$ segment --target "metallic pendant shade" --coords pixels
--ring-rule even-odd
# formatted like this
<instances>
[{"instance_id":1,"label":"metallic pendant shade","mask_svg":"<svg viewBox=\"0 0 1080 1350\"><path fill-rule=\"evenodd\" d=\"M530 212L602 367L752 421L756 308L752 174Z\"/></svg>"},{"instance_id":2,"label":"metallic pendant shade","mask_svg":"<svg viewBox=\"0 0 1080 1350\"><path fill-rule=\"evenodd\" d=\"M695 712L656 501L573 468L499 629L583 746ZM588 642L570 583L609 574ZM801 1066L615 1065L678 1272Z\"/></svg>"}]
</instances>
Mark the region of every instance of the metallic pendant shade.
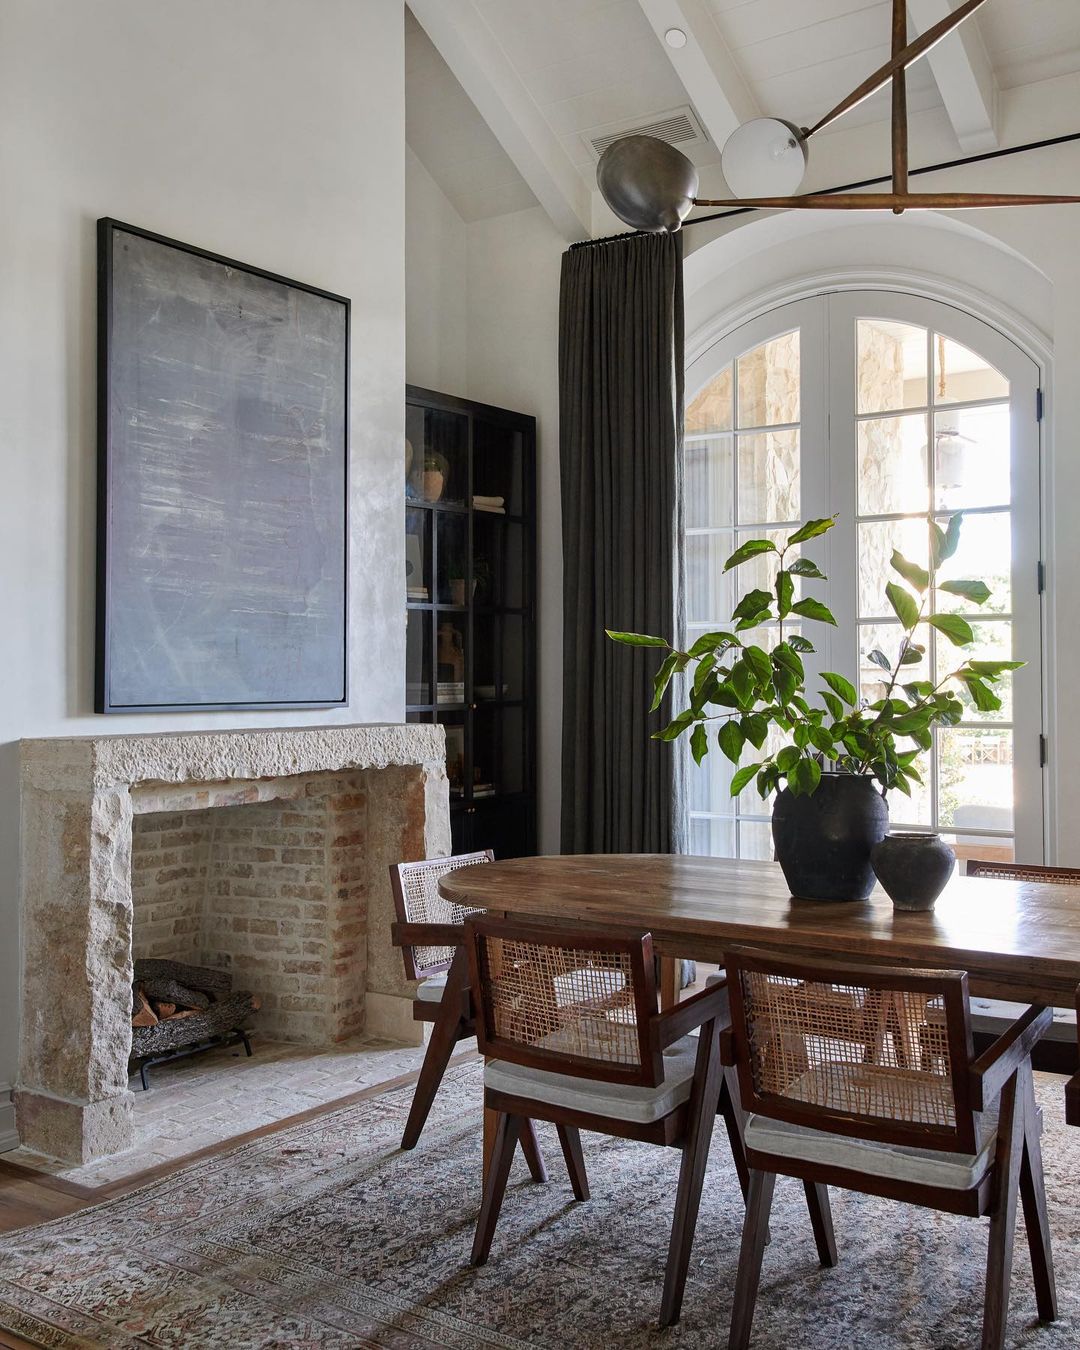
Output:
<instances>
[{"instance_id":1,"label":"metallic pendant shade","mask_svg":"<svg viewBox=\"0 0 1080 1350\"><path fill-rule=\"evenodd\" d=\"M600 157L596 181L607 204L620 219L638 231L677 231L694 206L775 209L843 210L890 210L896 215L912 209L953 209L1080 202L1080 196L957 192L951 193L914 193L909 190L907 105L905 71L973 13L986 0L968 0L911 42L907 42L907 0L892 0L892 51L889 59L810 128L802 128L778 118L755 118L736 128L723 147L721 167L734 199L698 199L698 176L694 164L676 148L651 136L635 135L613 142ZM883 193L825 192L797 195L808 164L808 143L815 134L891 82L892 88L892 191Z\"/></svg>"}]
</instances>

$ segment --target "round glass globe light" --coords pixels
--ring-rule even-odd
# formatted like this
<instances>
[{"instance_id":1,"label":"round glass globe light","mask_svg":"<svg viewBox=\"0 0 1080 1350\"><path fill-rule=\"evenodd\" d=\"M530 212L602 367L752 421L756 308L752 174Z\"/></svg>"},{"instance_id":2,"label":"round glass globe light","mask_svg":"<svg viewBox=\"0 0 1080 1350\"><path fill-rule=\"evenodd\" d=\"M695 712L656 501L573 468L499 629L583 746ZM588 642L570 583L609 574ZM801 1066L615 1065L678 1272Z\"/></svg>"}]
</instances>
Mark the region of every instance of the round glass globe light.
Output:
<instances>
[{"instance_id":1,"label":"round glass globe light","mask_svg":"<svg viewBox=\"0 0 1080 1350\"><path fill-rule=\"evenodd\" d=\"M808 157L806 144L798 129L793 124L775 118L757 118L744 123L733 132L723 147L721 165L725 181L734 196L741 199L795 195L804 179Z\"/></svg>"}]
</instances>

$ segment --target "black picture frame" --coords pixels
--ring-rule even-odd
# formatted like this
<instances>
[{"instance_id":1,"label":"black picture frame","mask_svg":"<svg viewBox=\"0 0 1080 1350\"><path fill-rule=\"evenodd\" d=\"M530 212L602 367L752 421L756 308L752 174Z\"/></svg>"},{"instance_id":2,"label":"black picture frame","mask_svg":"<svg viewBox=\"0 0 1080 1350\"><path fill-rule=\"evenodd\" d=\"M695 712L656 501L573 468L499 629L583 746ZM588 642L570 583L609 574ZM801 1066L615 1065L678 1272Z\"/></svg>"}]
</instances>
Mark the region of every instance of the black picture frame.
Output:
<instances>
[{"instance_id":1,"label":"black picture frame","mask_svg":"<svg viewBox=\"0 0 1080 1350\"><path fill-rule=\"evenodd\" d=\"M324 708L348 705L349 508L349 456L351 303L348 298L105 216L97 222L98 308L97 401L97 510L95 712L104 714L157 712ZM117 478L133 455L128 444L118 445L118 419L130 413L117 386L118 366L132 352L117 350L120 339L114 319L117 300L116 246L124 237L175 252L179 269L187 258L214 266L214 284L257 287L273 298L272 287L302 294L290 302L326 319L335 341L324 342L326 369L340 385L340 404L335 392L332 405L335 434L327 438L328 454L320 472L326 485L322 543L340 564L325 570L330 610L300 618L301 628L295 639L297 661L304 662L305 621L318 638L305 649L314 653L312 670L296 677L311 684L310 695L260 689L258 679L239 673L242 633L230 634L237 653L237 666L231 669L227 658L222 661L222 691L231 683L234 688L220 697L204 686L195 697L176 697L176 690L157 698L149 687L141 694L125 660L131 657L131 634L120 631L124 623L134 628L130 605L124 605L118 622L117 609L124 597L134 598L136 608L153 589L152 579L141 589L122 547L123 529L137 528L124 514L131 501L123 498ZM270 649L268 632L261 633L267 683L279 678L287 652ZM259 502L255 498L244 506L244 520L234 522L241 532L245 525L257 532ZM245 653L244 672L249 672L259 654L259 634ZM282 557L294 564L308 541L299 540L294 550L290 534L289 550ZM173 517L182 531L184 499L178 490ZM340 342L336 341L339 311L312 306L303 296L340 308ZM243 479L245 493L258 487L261 473ZM152 350L147 359L151 370L161 355ZM236 697L236 684L245 680L251 686ZM268 584L287 585L283 571ZM228 455L235 447L225 442L220 448ZM124 672L122 689L117 674L118 664ZM256 350L267 347L265 332ZM239 302L239 323L243 321L243 301ZM302 351L311 346L293 338ZM297 616L286 614L286 627Z\"/></svg>"}]
</instances>

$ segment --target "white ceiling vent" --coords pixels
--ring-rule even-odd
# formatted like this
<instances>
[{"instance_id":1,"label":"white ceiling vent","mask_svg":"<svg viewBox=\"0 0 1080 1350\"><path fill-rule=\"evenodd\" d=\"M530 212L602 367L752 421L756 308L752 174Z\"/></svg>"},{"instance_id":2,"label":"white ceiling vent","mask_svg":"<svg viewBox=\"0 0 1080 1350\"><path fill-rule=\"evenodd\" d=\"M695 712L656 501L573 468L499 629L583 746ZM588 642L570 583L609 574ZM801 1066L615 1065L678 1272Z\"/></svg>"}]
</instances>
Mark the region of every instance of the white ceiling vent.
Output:
<instances>
[{"instance_id":1,"label":"white ceiling vent","mask_svg":"<svg viewBox=\"0 0 1080 1350\"><path fill-rule=\"evenodd\" d=\"M582 137L594 159L598 160L605 149L613 142L625 136L636 134L653 136L685 150L694 145L708 145L708 138L698 117L690 105L686 105L667 112L655 115L647 120L610 124L582 132Z\"/></svg>"}]
</instances>

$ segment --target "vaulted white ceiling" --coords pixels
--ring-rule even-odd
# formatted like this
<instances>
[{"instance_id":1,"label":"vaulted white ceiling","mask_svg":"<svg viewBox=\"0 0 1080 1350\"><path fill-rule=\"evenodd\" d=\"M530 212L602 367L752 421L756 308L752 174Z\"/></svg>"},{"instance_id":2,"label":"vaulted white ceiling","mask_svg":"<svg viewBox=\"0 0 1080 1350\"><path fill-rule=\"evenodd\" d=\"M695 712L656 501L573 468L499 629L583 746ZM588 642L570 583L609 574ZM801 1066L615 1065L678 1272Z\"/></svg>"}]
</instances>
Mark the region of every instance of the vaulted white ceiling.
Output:
<instances>
[{"instance_id":1,"label":"vaulted white ceiling","mask_svg":"<svg viewBox=\"0 0 1080 1350\"><path fill-rule=\"evenodd\" d=\"M542 202L568 236L587 234L587 213L580 194L593 189L596 160L586 138L659 117L689 105L707 133L701 143L681 146L700 166L717 163L722 139L738 121L759 112L810 125L889 56L890 0L409 0L417 17L406 15L406 138L464 219L474 220ZM945 107L960 149L987 149L998 143L997 102L1000 92L1080 72L1080 0L988 0L979 12L908 73L909 112ZM955 6L948 0L908 0L912 33L924 30ZM887 88L847 115L836 127L846 129L888 118ZM666 26L686 31L688 44L675 51L662 41ZM1080 107L1063 110L1061 131L1080 129Z\"/></svg>"}]
</instances>

